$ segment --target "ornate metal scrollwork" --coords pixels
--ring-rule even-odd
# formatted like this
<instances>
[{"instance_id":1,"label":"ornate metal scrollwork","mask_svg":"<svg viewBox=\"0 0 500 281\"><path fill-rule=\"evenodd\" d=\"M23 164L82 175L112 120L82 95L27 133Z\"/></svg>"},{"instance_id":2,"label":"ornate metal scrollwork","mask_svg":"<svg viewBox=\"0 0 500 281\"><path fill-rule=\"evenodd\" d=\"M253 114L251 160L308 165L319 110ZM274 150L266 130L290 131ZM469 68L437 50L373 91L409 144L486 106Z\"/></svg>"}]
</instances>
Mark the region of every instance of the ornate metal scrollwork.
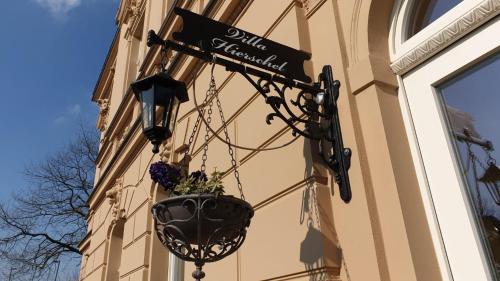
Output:
<instances>
[{"instance_id":1,"label":"ornate metal scrollwork","mask_svg":"<svg viewBox=\"0 0 500 281\"><path fill-rule=\"evenodd\" d=\"M280 119L288 125L292 130L293 135L300 135L307 138L318 141L321 157L328 166L334 173L335 179L340 187L340 196L345 202L349 202L352 196L349 181L348 170L350 167L351 149L344 147L342 137L337 105L339 95L340 81L334 80L331 67L328 65L323 68L322 72L318 78L318 82L313 84L313 87L299 87L291 83L281 82L281 87L277 82L273 80L274 76L262 77L256 81L245 72L237 70L254 86L265 99L265 102L270 105L273 111L266 116L266 123L269 124L276 118ZM301 90L294 99L287 101L285 90L300 88ZM298 109L301 114L296 114L292 108L292 106ZM299 129L299 124L304 124L304 129Z\"/></svg>"},{"instance_id":2,"label":"ornate metal scrollwork","mask_svg":"<svg viewBox=\"0 0 500 281\"><path fill-rule=\"evenodd\" d=\"M205 276L202 267L206 262L215 262L235 252L244 242L246 235L246 230L254 213L253 209L246 201L230 196L217 196L210 194L196 194L169 198L155 204L152 209L157 235L163 245L179 258L186 261L194 262L197 268L193 273L193 277L198 281Z\"/></svg>"},{"instance_id":3,"label":"ornate metal scrollwork","mask_svg":"<svg viewBox=\"0 0 500 281\"><path fill-rule=\"evenodd\" d=\"M311 85L301 83L275 74L271 74L254 68L219 57L215 58L209 51L202 49L198 50L169 40L163 40L151 30L148 35L148 46L161 45L165 48L172 49L187 55L220 65L225 66L228 71L237 72L244 76L258 91L265 99L273 111L267 115L265 120L269 124L276 118L280 119L290 127L294 135L300 135L310 139L319 141L320 153L322 158L326 164L334 173L335 179L339 186L341 198L347 203L352 197L348 172L350 167L351 149L344 147L342 137L340 122L338 114L337 102L339 95L340 81L334 80L331 66L325 65L320 74L317 82ZM295 99L287 101L285 92L291 89L299 89L300 91ZM297 108L300 114L295 113L292 107ZM299 128L299 124L304 124L304 129ZM258 77L255 81L253 77Z\"/></svg>"}]
</instances>

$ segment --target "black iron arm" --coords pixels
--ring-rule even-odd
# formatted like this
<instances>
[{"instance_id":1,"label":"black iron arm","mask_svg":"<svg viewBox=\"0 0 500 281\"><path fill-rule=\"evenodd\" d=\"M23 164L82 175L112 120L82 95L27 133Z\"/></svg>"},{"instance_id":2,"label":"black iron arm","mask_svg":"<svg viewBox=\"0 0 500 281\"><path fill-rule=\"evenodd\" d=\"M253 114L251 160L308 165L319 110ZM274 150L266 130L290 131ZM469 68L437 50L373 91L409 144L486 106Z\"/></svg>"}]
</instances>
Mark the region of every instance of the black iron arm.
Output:
<instances>
[{"instance_id":1,"label":"black iron arm","mask_svg":"<svg viewBox=\"0 0 500 281\"><path fill-rule=\"evenodd\" d=\"M166 49L171 49L184 54L195 57L207 62L211 62L225 67L227 71L237 72L247 79L264 98L266 102L275 111L266 116L266 121L269 125L275 116L283 121L291 128L294 135L298 134L307 138L319 141L321 157L327 165L334 173L335 180L339 186L341 198L347 203L352 197L348 172L350 167L351 149L344 147L342 137L340 122L338 114L337 102L339 95L340 82L333 79L332 67L328 65L324 66L317 83L311 85L305 84L238 63L211 54L208 48L200 46L199 50L168 40L163 40L153 31L148 31L147 46L159 45ZM287 89L301 89L296 99L288 102L284 94ZM289 103L300 110L302 114L298 117L290 107ZM306 124L303 130L296 126L301 123ZM323 128L320 123L321 119L328 124ZM269 95L273 89L278 95ZM258 77L257 81L250 76ZM327 153L325 146L329 147Z\"/></svg>"}]
</instances>

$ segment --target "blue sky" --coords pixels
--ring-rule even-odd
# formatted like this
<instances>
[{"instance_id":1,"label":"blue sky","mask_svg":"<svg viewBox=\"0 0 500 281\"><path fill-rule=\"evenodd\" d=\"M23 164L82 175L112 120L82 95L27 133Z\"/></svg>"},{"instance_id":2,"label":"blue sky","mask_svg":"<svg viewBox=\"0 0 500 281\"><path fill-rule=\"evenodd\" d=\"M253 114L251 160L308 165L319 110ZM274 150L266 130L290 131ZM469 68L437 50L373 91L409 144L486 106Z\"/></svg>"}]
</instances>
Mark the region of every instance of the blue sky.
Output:
<instances>
[{"instance_id":1,"label":"blue sky","mask_svg":"<svg viewBox=\"0 0 500 281\"><path fill-rule=\"evenodd\" d=\"M3 2L0 23L1 42L0 47L0 82L2 91L0 105L0 201L7 200L13 190L17 190L26 185L22 172L25 165L41 160L69 142L78 130L76 126L81 118L94 126L98 109L90 100L92 92L116 29L114 18L119 0L17 0Z\"/></svg>"}]
</instances>

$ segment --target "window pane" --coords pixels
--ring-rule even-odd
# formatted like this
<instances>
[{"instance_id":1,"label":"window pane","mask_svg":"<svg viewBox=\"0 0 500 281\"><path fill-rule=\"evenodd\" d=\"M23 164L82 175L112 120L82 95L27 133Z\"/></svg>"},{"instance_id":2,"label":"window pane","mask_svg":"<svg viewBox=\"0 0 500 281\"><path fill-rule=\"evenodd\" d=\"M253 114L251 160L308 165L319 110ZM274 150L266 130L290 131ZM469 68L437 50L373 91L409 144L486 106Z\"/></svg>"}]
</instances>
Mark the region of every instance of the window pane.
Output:
<instances>
[{"instance_id":1,"label":"window pane","mask_svg":"<svg viewBox=\"0 0 500 281\"><path fill-rule=\"evenodd\" d=\"M430 0L426 1L416 0L414 6L415 4L415 13L413 16L413 25L409 33L410 37L417 33L450 10L455 6L459 4L463 0Z\"/></svg>"},{"instance_id":2,"label":"window pane","mask_svg":"<svg viewBox=\"0 0 500 281\"><path fill-rule=\"evenodd\" d=\"M499 272L500 268L500 173L495 159L500 159L500 93L500 54L497 54L477 65L438 87L440 93L443 100L450 126L450 132L454 139L463 172L471 203L475 210L479 227L482 234L485 248L491 258L492 263L497 269L493 271Z\"/></svg>"}]
</instances>

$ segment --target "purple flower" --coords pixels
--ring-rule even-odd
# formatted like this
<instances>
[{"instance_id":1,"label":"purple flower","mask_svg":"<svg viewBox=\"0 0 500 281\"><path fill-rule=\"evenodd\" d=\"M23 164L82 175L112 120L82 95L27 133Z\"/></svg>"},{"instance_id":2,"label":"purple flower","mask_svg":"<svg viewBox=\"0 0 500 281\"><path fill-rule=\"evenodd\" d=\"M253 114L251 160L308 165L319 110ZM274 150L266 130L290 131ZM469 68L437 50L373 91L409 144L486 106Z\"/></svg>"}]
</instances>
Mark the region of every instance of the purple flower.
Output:
<instances>
[{"instance_id":1,"label":"purple flower","mask_svg":"<svg viewBox=\"0 0 500 281\"><path fill-rule=\"evenodd\" d=\"M166 189L174 189L179 182L181 176L180 169L170 165L162 161L152 163L149 170L151 177L151 179L155 182L161 185Z\"/></svg>"},{"instance_id":2,"label":"purple flower","mask_svg":"<svg viewBox=\"0 0 500 281\"><path fill-rule=\"evenodd\" d=\"M200 171L195 171L191 173L189 177L193 178L196 181L194 182L198 182L202 181L204 182L208 181L207 175L204 172Z\"/></svg>"}]
</instances>

